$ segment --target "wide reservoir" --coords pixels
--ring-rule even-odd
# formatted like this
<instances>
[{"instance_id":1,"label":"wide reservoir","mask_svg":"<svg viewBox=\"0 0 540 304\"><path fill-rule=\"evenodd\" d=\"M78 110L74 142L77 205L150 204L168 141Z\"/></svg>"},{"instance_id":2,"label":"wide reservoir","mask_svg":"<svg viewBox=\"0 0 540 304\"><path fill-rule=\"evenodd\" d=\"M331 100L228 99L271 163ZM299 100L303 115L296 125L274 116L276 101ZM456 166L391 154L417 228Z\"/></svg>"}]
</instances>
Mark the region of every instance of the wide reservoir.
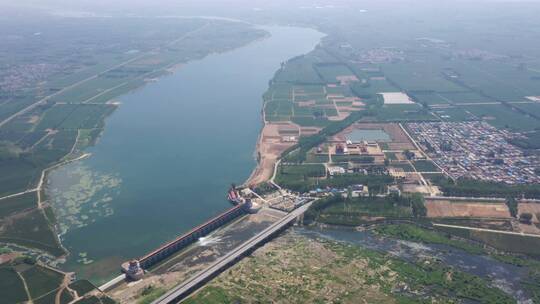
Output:
<instances>
[{"instance_id":1,"label":"wide reservoir","mask_svg":"<svg viewBox=\"0 0 540 304\"><path fill-rule=\"evenodd\" d=\"M118 273L120 263L128 258L139 256L230 207L224 195L231 182L241 183L249 176L255 165L254 150L261 124L262 96L268 86L268 82L284 60L312 51L323 35L312 29L289 27L264 27L272 36L229 52L211 55L201 60L188 63L182 66L173 74L162 78L120 98L121 106L107 119L105 130L97 144L88 150L92 157L59 168L49 175L47 191L57 215L63 244L71 253L63 268L77 272L81 278L89 278L98 283Z\"/></svg>"}]
</instances>

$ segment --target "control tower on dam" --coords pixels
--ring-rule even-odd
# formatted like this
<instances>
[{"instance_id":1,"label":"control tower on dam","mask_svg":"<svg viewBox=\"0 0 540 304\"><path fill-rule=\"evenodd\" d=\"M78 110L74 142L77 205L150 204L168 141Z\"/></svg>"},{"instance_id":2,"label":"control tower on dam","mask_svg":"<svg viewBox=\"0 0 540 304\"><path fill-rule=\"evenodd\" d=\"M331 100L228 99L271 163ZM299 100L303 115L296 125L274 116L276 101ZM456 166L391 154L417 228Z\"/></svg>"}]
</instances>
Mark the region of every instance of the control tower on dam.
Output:
<instances>
[{"instance_id":1,"label":"control tower on dam","mask_svg":"<svg viewBox=\"0 0 540 304\"><path fill-rule=\"evenodd\" d=\"M242 215L247 214L250 210L252 206L250 201L247 200L222 213L202 224L194 228L188 232L165 244L140 258L129 261L122 264L121 269L128 279L135 280L141 279L145 269L148 269L179 251L196 242L199 238L207 235L218 228Z\"/></svg>"}]
</instances>

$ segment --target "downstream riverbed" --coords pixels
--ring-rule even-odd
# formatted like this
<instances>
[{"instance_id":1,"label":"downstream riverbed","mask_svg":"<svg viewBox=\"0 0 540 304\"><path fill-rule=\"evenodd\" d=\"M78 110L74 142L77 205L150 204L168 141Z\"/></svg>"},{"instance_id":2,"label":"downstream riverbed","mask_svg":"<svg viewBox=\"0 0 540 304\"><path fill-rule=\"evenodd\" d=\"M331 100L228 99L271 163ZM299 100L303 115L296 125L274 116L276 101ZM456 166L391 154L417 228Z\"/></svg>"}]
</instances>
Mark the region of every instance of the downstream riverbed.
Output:
<instances>
[{"instance_id":1,"label":"downstream riverbed","mask_svg":"<svg viewBox=\"0 0 540 304\"><path fill-rule=\"evenodd\" d=\"M175 73L119 98L121 105L107 120L105 131L96 145L88 150L92 156L79 162L72 163L51 172L48 178L46 190L57 215L63 244L71 253L62 269L78 272L79 278L91 278L96 284L118 274L120 262L141 255L230 207L225 198L226 191L232 182L243 182L255 167L254 150L261 125L262 95L268 87L268 82L284 60L311 51L321 39L322 34L312 29L288 27L264 27L272 36L227 53L211 55L201 60L184 64Z\"/></svg>"},{"instance_id":2,"label":"downstream riverbed","mask_svg":"<svg viewBox=\"0 0 540 304\"><path fill-rule=\"evenodd\" d=\"M307 228L299 227L294 229L295 232L312 239L324 239L352 244L368 249L373 250L399 258L410 262L414 262L424 258L434 258L458 269L478 276L488 280L495 286L499 288L516 299L517 303L532 303L530 297L524 289L521 282L528 279L528 269L524 267L519 267L512 265L503 263L486 256L471 254L459 249L444 245L434 244L424 244L377 236L370 231L357 231L352 229L324 228Z\"/></svg>"}]
</instances>

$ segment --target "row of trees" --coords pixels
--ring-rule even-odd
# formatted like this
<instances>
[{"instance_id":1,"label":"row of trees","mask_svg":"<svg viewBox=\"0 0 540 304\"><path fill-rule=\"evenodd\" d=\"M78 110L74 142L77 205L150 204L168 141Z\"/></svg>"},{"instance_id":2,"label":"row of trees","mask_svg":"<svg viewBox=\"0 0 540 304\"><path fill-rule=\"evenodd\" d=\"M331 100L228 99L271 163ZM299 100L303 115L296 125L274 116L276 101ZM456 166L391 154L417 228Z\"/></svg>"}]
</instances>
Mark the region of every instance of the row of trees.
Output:
<instances>
[{"instance_id":1,"label":"row of trees","mask_svg":"<svg viewBox=\"0 0 540 304\"><path fill-rule=\"evenodd\" d=\"M343 218L347 225L351 223L362 223L364 220L364 216L392 218L419 218L427 216L427 210L425 206L423 196L419 194L415 194L408 196L402 196L395 194L389 195L385 197L378 196L360 197L353 198L349 196L345 197L338 194L321 199L314 202L304 215L304 222L309 223L318 220L324 222L330 214L333 218L332 223L336 225L336 218ZM347 208L341 208L339 204L347 206ZM335 206L339 208L332 208Z\"/></svg>"},{"instance_id":2,"label":"row of trees","mask_svg":"<svg viewBox=\"0 0 540 304\"><path fill-rule=\"evenodd\" d=\"M437 179L432 179L433 182L438 185L445 194L449 196L478 197L515 197L536 198L540 198L540 184L530 184L510 185L503 183L485 181L469 179L459 179L456 181L442 177Z\"/></svg>"}]
</instances>

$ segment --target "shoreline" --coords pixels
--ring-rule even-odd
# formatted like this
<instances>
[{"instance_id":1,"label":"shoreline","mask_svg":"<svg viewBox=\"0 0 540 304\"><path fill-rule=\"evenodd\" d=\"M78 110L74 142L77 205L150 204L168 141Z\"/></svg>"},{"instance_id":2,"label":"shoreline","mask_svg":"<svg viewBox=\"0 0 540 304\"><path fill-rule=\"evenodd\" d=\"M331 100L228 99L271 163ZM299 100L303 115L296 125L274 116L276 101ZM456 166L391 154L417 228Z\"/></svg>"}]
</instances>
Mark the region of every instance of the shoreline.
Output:
<instances>
[{"instance_id":1,"label":"shoreline","mask_svg":"<svg viewBox=\"0 0 540 304\"><path fill-rule=\"evenodd\" d=\"M270 149L281 149L282 144L265 142L265 131L270 126L273 132L277 130L276 126L284 123L277 123L267 122L265 118L265 113L264 109L267 101L263 100L262 107L259 114L262 122L257 139L254 154L257 160L257 164L251 173L247 182L258 181L266 181L270 179L275 168L275 162L279 159L279 155L275 153L264 153ZM188 64L191 62L200 61L212 55L220 54L230 52L267 39L272 36L272 32L268 32L267 27L261 26L255 26L255 29L260 29L260 36L248 42L235 47L209 53L202 57L184 62L176 62L156 71L151 71L154 73L160 71L167 72L159 74L159 76L140 83L138 86L130 88L130 90L112 98L108 102L118 100L119 96L124 96L142 88L148 83L153 82L174 74L182 68L184 64ZM101 131L92 143L85 145L77 145L77 149L72 151L82 153L89 147L96 145L102 135ZM102 127L102 131L110 125L107 122L108 115L104 120ZM68 256L73 257L75 251L71 252L66 250ZM60 268L65 267L65 261L60 263ZM44 193L47 199L51 199L50 194ZM50 171L59 167L64 164L59 165L49 169ZM261 88L265 91L269 89L269 86ZM280 69L272 68L272 71L276 72ZM55 228L54 232L59 232Z\"/></svg>"},{"instance_id":2,"label":"shoreline","mask_svg":"<svg viewBox=\"0 0 540 304\"><path fill-rule=\"evenodd\" d=\"M257 163L256 165L249 176L243 184L244 185L250 186L252 182L260 172L262 170L261 165L261 161L262 157L261 150L264 129L267 123L265 119L265 114L264 109L266 104L266 100L262 105L261 115L262 121L262 126L260 129L256 144L255 149L253 153Z\"/></svg>"},{"instance_id":3,"label":"shoreline","mask_svg":"<svg viewBox=\"0 0 540 304\"><path fill-rule=\"evenodd\" d=\"M42 202L47 202L50 198L45 189L48 182L48 176L51 171L73 162L78 161L90 157L91 153L83 152L88 148L94 146L98 141L107 126L106 122L107 118L115 112L120 105L119 101L117 107L108 115L103 118L103 126L101 131L91 143L76 150L78 139L75 142L73 147L69 153L64 156L63 160L43 170L38 181L38 185L34 188L25 190L24 192L12 194L8 196L0 198L1 199L18 196L27 193L36 192L38 198L37 209L42 209ZM143 80L140 84L110 99L107 103L117 103L116 99L120 97L134 92L143 88L148 84L159 80L176 73L183 65L206 58L209 56L226 53L269 38L272 35L267 31L256 25L250 24L255 30L263 30L264 34L253 40L231 48L226 48L220 51L211 51L200 58L196 58L186 61L172 63L166 66L149 72L132 81ZM65 251L64 255L55 258L51 261L52 266L65 259L72 253L65 248L59 234L56 221L49 223L54 234L61 249ZM147 79L146 76L160 72L164 72L153 79ZM82 153L81 155L72 159L66 159L75 153ZM50 203L49 206L55 214L55 207ZM50 255L49 253L43 251L43 254Z\"/></svg>"}]
</instances>

